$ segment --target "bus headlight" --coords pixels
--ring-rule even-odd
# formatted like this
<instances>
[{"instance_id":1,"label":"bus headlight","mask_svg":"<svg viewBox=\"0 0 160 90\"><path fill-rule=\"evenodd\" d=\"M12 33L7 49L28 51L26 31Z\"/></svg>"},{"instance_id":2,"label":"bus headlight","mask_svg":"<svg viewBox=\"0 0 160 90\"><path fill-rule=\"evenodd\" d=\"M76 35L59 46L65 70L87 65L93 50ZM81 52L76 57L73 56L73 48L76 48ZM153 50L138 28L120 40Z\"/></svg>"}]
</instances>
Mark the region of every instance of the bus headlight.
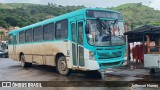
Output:
<instances>
[{"instance_id":1,"label":"bus headlight","mask_svg":"<svg viewBox=\"0 0 160 90\"><path fill-rule=\"evenodd\" d=\"M89 51L89 59L91 60L95 60L94 55L92 51Z\"/></svg>"}]
</instances>

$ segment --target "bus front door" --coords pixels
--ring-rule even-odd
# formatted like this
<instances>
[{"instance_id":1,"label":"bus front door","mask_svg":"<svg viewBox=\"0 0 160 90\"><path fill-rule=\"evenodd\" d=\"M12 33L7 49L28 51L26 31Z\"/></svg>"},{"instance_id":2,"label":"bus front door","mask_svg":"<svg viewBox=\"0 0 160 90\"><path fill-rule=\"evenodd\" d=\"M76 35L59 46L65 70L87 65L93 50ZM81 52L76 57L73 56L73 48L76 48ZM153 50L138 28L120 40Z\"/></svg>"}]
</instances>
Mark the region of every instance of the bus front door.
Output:
<instances>
[{"instance_id":1,"label":"bus front door","mask_svg":"<svg viewBox=\"0 0 160 90\"><path fill-rule=\"evenodd\" d=\"M84 66L84 54L83 41L83 37L84 25L84 21L82 20L80 21L72 22L71 25L72 39L73 43L72 44L72 54L73 66L77 68L84 68L85 64Z\"/></svg>"}]
</instances>

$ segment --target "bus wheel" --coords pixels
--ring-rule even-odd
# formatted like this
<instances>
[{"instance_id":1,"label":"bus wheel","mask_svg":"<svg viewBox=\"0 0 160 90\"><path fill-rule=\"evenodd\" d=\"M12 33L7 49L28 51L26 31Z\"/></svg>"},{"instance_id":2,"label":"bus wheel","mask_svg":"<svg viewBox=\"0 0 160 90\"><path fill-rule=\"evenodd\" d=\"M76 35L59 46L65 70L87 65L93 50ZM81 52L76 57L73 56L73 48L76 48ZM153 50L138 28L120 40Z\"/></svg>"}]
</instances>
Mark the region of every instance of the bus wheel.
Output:
<instances>
[{"instance_id":1,"label":"bus wheel","mask_svg":"<svg viewBox=\"0 0 160 90\"><path fill-rule=\"evenodd\" d=\"M153 76L154 76L156 72L154 68L153 68L151 69L150 70L150 75Z\"/></svg>"},{"instance_id":2,"label":"bus wheel","mask_svg":"<svg viewBox=\"0 0 160 90\"><path fill-rule=\"evenodd\" d=\"M21 55L21 65L23 68L27 67L31 67L32 65L32 63L25 62L25 58L24 55Z\"/></svg>"},{"instance_id":3,"label":"bus wheel","mask_svg":"<svg viewBox=\"0 0 160 90\"><path fill-rule=\"evenodd\" d=\"M5 58L5 54L4 55L3 53L2 58Z\"/></svg>"},{"instance_id":4,"label":"bus wheel","mask_svg":"<svg viewBox=\"0 0 160 90\"><path fill-rule=\"evenodd\" d=\"M65 76L69 75L69 71L70 71L68 67L67 68L67 64L66 60L64 56L63 56L59 58L57 64L57 68L58 72L62 75L67 75Z\"/></svg>"}]
</instances>

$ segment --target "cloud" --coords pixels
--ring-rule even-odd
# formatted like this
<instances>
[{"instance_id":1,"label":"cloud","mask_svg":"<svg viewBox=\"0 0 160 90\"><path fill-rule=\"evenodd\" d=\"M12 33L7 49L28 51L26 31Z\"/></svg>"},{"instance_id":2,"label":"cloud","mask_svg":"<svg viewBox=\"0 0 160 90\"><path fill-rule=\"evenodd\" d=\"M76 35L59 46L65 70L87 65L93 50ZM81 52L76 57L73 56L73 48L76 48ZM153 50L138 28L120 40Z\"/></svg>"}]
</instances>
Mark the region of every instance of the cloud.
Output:
<instances>
[{"instance_id":1,"label":"cloud","mask_svg":"<svg viewBox=\"0 0 160 90\"><path fill-rule=\"evenodd\" d=\"M150 6L151 7L157 10L160 10L160 0L152 0Z\"/></svg>"},{"instance_id":2,"label":"cloud","mask_svg":"<svg viewBox=\"0 0 160 90\"><path fill-rule=\"evenodd\" d=\"M120 5L128 3L137 3L142 2L143 5L148 5L149 3L149 1L158 1L160 0L0 0L0 2L5 3L29 3L44 4L48 4L48 2L59 5L83 5L87 7L104 7L102 8L110 7L115 6L113 7ZM155 2L151 3L153 4Z\"/></svg>"}]
</instances>

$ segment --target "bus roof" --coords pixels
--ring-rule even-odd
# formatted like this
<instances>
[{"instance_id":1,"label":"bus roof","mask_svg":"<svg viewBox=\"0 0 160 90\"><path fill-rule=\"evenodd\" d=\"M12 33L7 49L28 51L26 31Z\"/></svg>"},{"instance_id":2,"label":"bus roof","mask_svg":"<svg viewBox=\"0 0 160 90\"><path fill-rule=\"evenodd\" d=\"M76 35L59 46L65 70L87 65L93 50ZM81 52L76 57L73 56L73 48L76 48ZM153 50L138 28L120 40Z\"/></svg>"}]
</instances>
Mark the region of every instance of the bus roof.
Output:
<instances>
[{"instance_id":1,"label":"bus roof","mask_svg":"<svg viewBox=\"0 0 160 90\"><path fill-rule=\"evenodd\" d=\"M82 8L84 9L80 9L69 13L65 14L55 17L42 21L37 23L26 26L15 30L10 31L8 34L12 34L15 33L15 34L21 31L34 28L40 26L50 23L54 21L62 20L67 18L75 16L80 14L84 14L86 11L87 10L102 10L112 12L121 13L116 11L104 9L98 8Z\"/></svg>"}]
</instances>

